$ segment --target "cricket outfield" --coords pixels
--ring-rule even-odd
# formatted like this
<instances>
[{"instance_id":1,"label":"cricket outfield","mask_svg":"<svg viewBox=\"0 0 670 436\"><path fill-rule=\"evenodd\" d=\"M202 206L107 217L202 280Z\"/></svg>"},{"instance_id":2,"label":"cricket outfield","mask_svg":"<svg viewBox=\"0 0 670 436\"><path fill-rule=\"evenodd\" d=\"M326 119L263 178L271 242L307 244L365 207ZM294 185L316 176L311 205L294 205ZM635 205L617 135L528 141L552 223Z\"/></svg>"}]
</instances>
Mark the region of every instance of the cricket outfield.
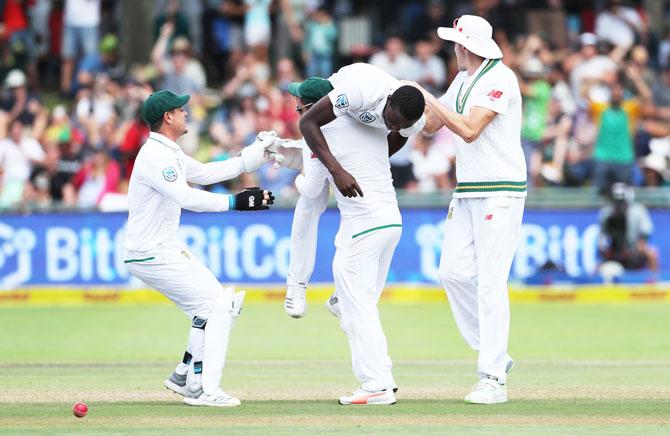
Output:
<instances>
[{"instance_id":1,"label":"cricket outfield","mask_svg":"<svg viewBox=\"0 0 670 436\"><path fill-rule=\"evenodd\" d=\"M462 400L475 382L475 356L458 335L447 302L380 305L399 390L397 405L355 408L337 405L336 398L358 387L350 369L347 342L335 319L320 305L310 305L306 319L296 320L286 317L280 302L247 304L233 331L223 382L224 389L242 400L242 406L231 409L195 408L182 405L179 398L162 387L162 382L183 354L189 322L177 309L166 305L88 305L72 307L48 307L18 306L0 308L0 434L112 434L127 433L164 434L188 431L192 434L408 434L670 434L670 303L643 302L599 304L552 302L512 304L510 353L518 363L509 377L509 403L491 406L465 405ZM90 413L80 420L70 413L73 402L86 401Z\"/></svg>"}]
</instances>

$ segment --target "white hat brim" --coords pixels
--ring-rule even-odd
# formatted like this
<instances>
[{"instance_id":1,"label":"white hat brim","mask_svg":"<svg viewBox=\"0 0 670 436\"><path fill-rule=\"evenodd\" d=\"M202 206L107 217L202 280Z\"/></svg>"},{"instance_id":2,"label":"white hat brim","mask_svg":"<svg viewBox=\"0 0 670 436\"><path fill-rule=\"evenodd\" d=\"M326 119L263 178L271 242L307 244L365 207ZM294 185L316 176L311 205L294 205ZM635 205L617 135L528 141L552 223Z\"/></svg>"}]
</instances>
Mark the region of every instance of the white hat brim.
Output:
<instances>
[{"instance_id":1,"label":"white hat brim","mask_svg":"<svg viewBox=\"0 0 670 436\"><path fill-rule=\"evenodd\" d=\"M482 41L472 38L468 38L462 33L451 27L439 27L437 30L437 34L441 39L454 42L463 45L466 49L486 59L501 59L503 55L499 47L493 39L489 39Z\"/></svg>"}]
</instances>

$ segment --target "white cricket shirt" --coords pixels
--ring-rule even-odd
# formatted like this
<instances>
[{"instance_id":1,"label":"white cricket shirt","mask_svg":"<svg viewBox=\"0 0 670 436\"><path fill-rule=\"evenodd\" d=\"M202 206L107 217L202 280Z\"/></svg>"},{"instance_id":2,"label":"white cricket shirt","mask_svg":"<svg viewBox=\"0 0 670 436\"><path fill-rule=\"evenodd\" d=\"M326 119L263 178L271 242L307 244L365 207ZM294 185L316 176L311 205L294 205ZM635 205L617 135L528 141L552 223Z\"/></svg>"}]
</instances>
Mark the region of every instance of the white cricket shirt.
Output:
<instances>
[{"instance_id":1,"label":"white cricket shirt","mask_svg":"<svg viewBox=\"0 0 670 436\"><path fill-rule=\"evenodd\" d=\"M522 121L522 101L516 74L499 60L485 60L475 73L471 76L465 71L459 73L455 78L445 94L440 98L440 102L450 109L467 116L472 107L479 106L498 113L483 130L478 138L471 143L467 143L460 137L456 135L457 150L456 155L456 171L457 185L454 192L454 198L504 196L525 197L527 185L525 160L520 141Z\"/></svg>"},{"instance_id":2,"label":"white cricket shirt","mask_svg":"<svg viewBox=\"0 0 670 436\"><path fill-rule=\"evenodd\" d=\"M334 88L328 95L333 107L334 114L338 117L348 117L362 124L381 129L388 133L389 131L384 122L383 111L388 98L402 83L384 71L372 65L363 63L356 63L342 68L328 79ZM425 124L425 116L424 115L411 127L398 131L402 136L407 137L417 134L422 130Z\"/></svg>"},{"instance_id":3,"label":"white cricket shirt","mask_svg":"<svg viewBox=\"0 0 670 436\"><path fill-rule=\"evenodd\" d=\"M396 198L391 175L386 131L359 123L347 117L337 119L321 128L334 156L343 168L353 176L363 191L364 196L349 198L342 195L334 183L332 176L318 160L306 164L306 176L299 176L295 183L302 192L313 191L312 196L322 189L326 180L330 181L334 191L341 217L341 223L335 242L338 247L367 232L390 227L401 227L402 221Z\"/></svg>"},{"instance_id":4,"label":"white cricket shirt","mask_svg":"<svg viewBox=\"0 0 670 436\"><path fill-rule=\"evenodd\" d=\"M237 177L242 171L242 161L239 156L225 161L204 164L186 155L178 144L159 133L151 132L147 141L141 148L135 162L129 185L128 194L129 214L125 237L126 259L137 261L146 254L154 252L159 249L161 244L177 241L178 227L182 208L200 212L213 212L228 211L235 198L230 195L216 194L192 188L186 182L207 185Z\"/></svg>"}]
</instances>

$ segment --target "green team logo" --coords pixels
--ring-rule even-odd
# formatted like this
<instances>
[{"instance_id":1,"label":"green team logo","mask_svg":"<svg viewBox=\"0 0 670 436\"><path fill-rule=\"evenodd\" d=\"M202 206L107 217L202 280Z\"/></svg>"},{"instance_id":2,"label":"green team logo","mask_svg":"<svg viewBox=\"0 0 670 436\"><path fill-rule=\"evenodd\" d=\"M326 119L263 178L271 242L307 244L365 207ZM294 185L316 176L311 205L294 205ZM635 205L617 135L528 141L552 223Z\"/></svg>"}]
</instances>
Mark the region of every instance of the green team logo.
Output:
<instances>
[{"instance_id":1,"label":"green team logo","mask_svg":"<svg viewBox=\"0 0 670 436\"><path fill-rule=\"evenodd\" d=\"M170 166L163 169L162 172L164 179L169 182L173 182L177 179L178 175L176 169L172 166Z\"/></svg>"},{"instance_id":2,"label":"green team logo","mask_svg":"<svg viewBox=\"0 0 670 436\"><path fill-rule=\"evenodd\" d=\"M368 124L373 122L376 120L376 116L372 114L369 112L365 112L359 116L359 119L364 123L368 123Z\"/></svg>"}]
</instances>

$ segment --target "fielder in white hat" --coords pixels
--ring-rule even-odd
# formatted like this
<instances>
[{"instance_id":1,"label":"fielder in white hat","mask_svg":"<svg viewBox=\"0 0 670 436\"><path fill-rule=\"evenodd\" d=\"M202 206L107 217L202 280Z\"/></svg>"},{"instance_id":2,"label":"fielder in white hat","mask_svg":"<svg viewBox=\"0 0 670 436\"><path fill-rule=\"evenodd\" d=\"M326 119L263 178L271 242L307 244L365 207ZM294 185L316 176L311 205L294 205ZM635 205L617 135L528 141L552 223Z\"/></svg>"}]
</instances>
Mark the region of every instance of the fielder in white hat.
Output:
<instances>
[{"instance_id":1,"label":"fielder in white hat","mask_svg":"<svg viewBox=\"0 0 670 436\"><path fill-rule=\"evenodd\" d=\"M439 100L421 88L427 105L427 121L424 131L431 133L445 126L457 135L456 175L457 183L447 216L439 270L440 280L447 293L457 326L468 344L479 352L477 373L480 380L465 398L468 403L489 404L507 402L507 373L514 364L507 351L510 316L507 281L519 237L526 193L526 165L520 141L522 114L521 94L515 73L501 62L502 52L492 37L493 29L485 19L467 14L454 21L453 27L437 29L438 37L455 43L455 51L460 71L445 94Z\"/></svg>"}]
</instances>

